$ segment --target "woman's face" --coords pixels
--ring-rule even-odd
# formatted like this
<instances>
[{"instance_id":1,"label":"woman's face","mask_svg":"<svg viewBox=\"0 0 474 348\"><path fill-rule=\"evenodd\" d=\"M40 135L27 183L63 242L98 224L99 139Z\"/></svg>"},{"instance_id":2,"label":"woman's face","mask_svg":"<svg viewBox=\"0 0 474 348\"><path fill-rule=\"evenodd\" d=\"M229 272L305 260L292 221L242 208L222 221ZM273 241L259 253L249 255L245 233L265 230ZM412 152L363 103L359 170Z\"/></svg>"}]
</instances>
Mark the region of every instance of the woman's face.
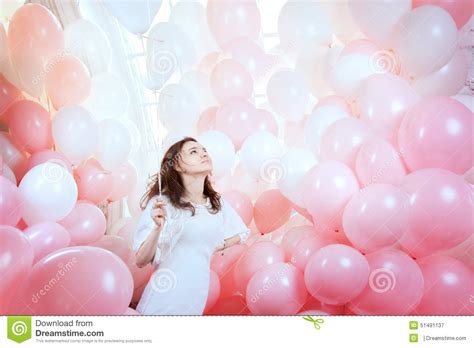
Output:
<instances>
[{"instance_id":1,"label":"woman's face","mask_svg":"<svg viewBox=\"0 0 474 348\"><path fill-rule=\"evenodd\" d=\"M212 170L212 160L208 154L206 149L200 144L196 142L192 141L188 141L183 145L180 156L179 161L179 168L177 168L178 171L183 172L187 174L210 173Z\"/></svg>"}]
</instances>

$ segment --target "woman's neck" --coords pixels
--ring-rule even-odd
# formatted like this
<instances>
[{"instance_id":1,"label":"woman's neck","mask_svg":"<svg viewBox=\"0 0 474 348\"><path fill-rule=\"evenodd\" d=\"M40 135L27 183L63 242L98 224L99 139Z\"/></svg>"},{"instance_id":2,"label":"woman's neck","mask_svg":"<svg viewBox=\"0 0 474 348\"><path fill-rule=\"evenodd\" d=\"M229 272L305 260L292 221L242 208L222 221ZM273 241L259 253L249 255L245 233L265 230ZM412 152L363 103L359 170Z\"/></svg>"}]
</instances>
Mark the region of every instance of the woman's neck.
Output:
<instances>
[{"instance_id":1,"label":"woman's neck","mask_svg":"<svg viewBox=\"0 0 474 348\"><path fill-rule=\"evenodd\" d=\"M183 195L185 199L194 202L203 202L205 198L204 197L204 188L205 176L200 175L196 176L184 175L183 178L183 182L185 189L184 195Z\"/></svg>"}]
</instances>

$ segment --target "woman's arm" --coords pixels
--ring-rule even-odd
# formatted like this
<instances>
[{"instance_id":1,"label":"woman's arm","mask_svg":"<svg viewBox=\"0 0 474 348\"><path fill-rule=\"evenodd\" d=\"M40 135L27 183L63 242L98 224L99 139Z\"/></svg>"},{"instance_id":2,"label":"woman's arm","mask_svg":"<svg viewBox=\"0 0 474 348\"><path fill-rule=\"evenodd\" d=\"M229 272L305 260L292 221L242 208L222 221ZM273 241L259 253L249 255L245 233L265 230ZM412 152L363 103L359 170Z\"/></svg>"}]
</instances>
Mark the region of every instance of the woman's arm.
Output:
<instances>
[{"instance_id":1,"label":"woman's arm","mask_svg":"<svg viewBox=\"0 0 474 348\"><path fill-rule=\"evenodd\" d=\"M155 227L151 232L147 238L141 245L138 250L136 254L136 264L139 268L143 268L152 261L155 255L158 241L161 231L161 227Z\"/></svg>"},{"instance_id":2,"label":"woman's arm","mask_svg":"<svg viewBox=\"0 0 474 348\"><path fill-rule=\"evenodd\" d=\"M233 236L223 240L225 241L215 249L215 252L220 251L222 251L236 244L239 244L241 240L240 236L241 235L237 234Z\"/></svg>"}]
</instances>

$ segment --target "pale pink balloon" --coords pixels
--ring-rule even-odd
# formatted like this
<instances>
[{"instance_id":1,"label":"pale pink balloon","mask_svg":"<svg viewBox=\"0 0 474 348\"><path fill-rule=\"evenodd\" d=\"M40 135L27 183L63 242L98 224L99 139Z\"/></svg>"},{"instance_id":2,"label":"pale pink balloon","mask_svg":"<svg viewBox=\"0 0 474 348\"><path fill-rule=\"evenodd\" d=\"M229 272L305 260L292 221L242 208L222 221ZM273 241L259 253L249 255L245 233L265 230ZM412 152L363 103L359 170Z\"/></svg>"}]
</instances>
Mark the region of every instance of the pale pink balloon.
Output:
<instances>
[{"instance_id":1,"label":"pale pink balloon","mask_svg":"<svg viewBox=\"0 0 474 348\"><path fill-rule=\"evenodd\" d=\"M23 84L30 94L37 97L41 95L44 82L44 69L49 60L64 49L64 35L60 23L50 10L43 6L38 4L27 4L20 7L14 14L9 23L7 41L11 60L18 73Z\"/></svg>"},{"instance_id":2,"label":"pale pink balloon","mask_svg":"<svg viewBox=\"0 0 474 348\"><path fill-rule=\"evenodd\" d=\"M11 299L25 280L33 263L33 249L27 237L19 230L13 227L1 225L0 228L1 241L0 246L0 258L3 262L0 262L0 315L6 315L10 306Z\"/></svg>"},{"instance_id":3,"label":"pale pink balloon","mask_svg":"<svg viewBox=\"0 0 474 348\"><path fill-rule=\"evenodd\" d=\"M350 301L360 294L367 284L369 275L369 266L367 261L363 255L357 250L348 246L340 244L333 244L324 247L315 252L308 262L304 271L304 277L306 286L311 295L322 302L329 304L343 304Z\"/></svg>"},{"instance_id":4,"label":"pale pink balloon","mask_svg":"<svg viewBox=\"0 0 474 348\"><path fill-rule=\"evenodd\" d=\"M297 268L290 263L279 262L274 264L265 266L253 275L248 284L246 291L246 302L252 314L259 315L295 315L303 306L307 297L303 273Z\"/></svg>"},{"instance_id":5,"label":"pale pink balloon","mask_svg":"<svg viewBox=\"0 0 474 348\"><path fill-rule=\"evenodd\" d=\"M211 106L204 110L201 114L198 121L197 126L198 133L202 133L207 131L210 130L216 130L215 121L216 123L216 115L218 108L217 106Z\"/></svg>"},{"instance_id":6,"label":"pale pink balloon","mask_svg":"<svg viewBox=\"0 0 474 348\"><path fill-rule=\"evenodd\" d=\"M413 8L429 4L437 6L442 8L449 13L456 23L458 29L462 28L465 23L466 23L473 14L473 10L472 5L469 1L461 1L453 0L449 1L443 0L413 0L412 4Z\"/></svg>"},{"instance_id":7,"label":"pale pink balloon","mask_svg":"<svg viewBox=\"0 0 474 348\"><path fill-rule=\"evenodd\" d=\"M201 60L198 65L198 70L209 75L214 67L221 58L222 52L220 51L213 51L203 56Z\"/></svg>"},{"instance_id":8,"label":"pale pink balloon","mask_svg":"<svg viewBox=\"0 0 474 348\"><path fill-rule=\"evenodd\" d=\"M21 91L13 84L0 72L0 120L3 120L4 115L4 111L8 109L8 107L21 98Z\"/></svg>"},{"instance_id":9,"label":"pale pink balloon","mask_svg":"<svg viewBox=\"0 0 474 348\"><path fill-rule=\"evenodd\" d=\"M38 103L28 100L20 100L11 105L9 109L5 112L6 116L3 116L6 118L13 140L19 149L31 153L46 149L50 149L53 145L53 141L51 127L51 119L49 113Z\"/></svg>"},{"instance_id":10,"label":"pale pink balloon","mask_svg":"<svg viewBox=\"0 0 474 348\"><path fill-rule=\"evenodd\" d=\"M0 175L0 225L9 225L13 226L17 225L23 215L24 210L24 199L22 191L18 189L18 187L6 178Z\"/></svg>"},{"instance_id":11,"label":"pale pink balloon","mask_svg":"<svg viewBox=\"0 0 474 348\"><path fill-rule=\"evenodd\" d=\"M86 246L64 248L51 253L34 265L20 292L18 293L16 307L11 310L30 315L119 315L123 314L129 305L133 292L133 279L126 265L119 257L108 251L101 248ZM53 284L50 279L56 280Z\"/></svg>"},{"instance_id":12,"label":"pale pink balloon","mask_svg":"<svg viewBox=\"0 0 474 348\"><path fill-rule=\"evenodd\" d=\"M219 45L223 46L227 43L237 38L244 37L248 37L253 39L257 39L260 32L260 26L261 22L259 10L255 0L241 1L231 1L211 0L207 2L207 21L211 32Z\"/></svg>"},{"instance_id":13,"label":"pale pink balloon","mask_svg":"<svg viewBox=\"0 0 474 348\"><path fill-rule=\"evenodd\" d=\"M34 263L35 263L45 256L56 250L69 246L70 242L70 236L67 230L61 225L57 223L47 221L34 224L25 229L24 233L28 238L33 248L34 254Z\"/></svg>"},{"instance_id":14,"label":"pale pink balloon","mask_svg":"<svg viewBox=\"0 0 474 348\"><path fill-rule=\"evenodd\" d=\"M322 159L327 160L336 160L341 162L354 169L357 152L364 141L370 137L371 133L369 127L363 122L354 118L343 118L332 123L323 134L321 138L321 145L320 149Z\"/></svg>"},{"instance_id":15,"label":"pale pink balloon","mask_svg":"<svg viewBox=\"0 0 474 348\"><path fill-rule=\"evenodd\" d=\"M238 294L226 297L221 297L214 306L206 315L221 315L219 316L226 315L249 315L251 314L245 301L244 295Z\"/></svg>"},{"instance_id":16,"label":"pale pink balloon","mask_svg":"<svg viewBox=\"0 0 474 348\"><path fill-rule=\"evenodd\" d=\"M129 162L124 162L119 168L115 170L111 173L112 185L112 191L109 196L108 200L113 202L118 200L129 195L133 190L137 184L138 176L136 168Z\"/></svg>"},{"instance_id":17,"label":"pale pink balloon","mask_svg":"<svg viewBox=\"0 0 474 348\"><path fill-rule=\"evenodd\" d=\"M457 100L444 96L428 97L421 101L406 114L400 127L398 140L400 151L407 165L412 171L425 168L443 168L458 174L463 174L474 165L474 159L473 155L474 145L472 134L474 127L474 119L469 109Z\"/></svg>"},{"instance_id":18,"label":"pale pink balloon","mask_svg":"<svg viewBox=\"0 0 474 348\"><path fill-rule=\"evenodd\" d=\"M364 54L370 56L381 50L376 44L371 41L367 39L358 39L350 42L345 46L339 55L338 60L347 55L354 54Z\"/></svg>"},{"instance_id":19,"label":"pale pink balloon","mask_svg":"<svg viewBox=\"0 0 474 348\"><path fill-rule=\"evenodd\" d=\"M127 266L133 278L134 290L134 296L137 291L140 291L140 288L143 287L145 287L154 271L154 267L151 263L146 265L145 267L139 268L136 264L136 257L133 252L127 263ZM141 290L143 292L143 288Z\"/></svg>"},{"instance_id":20,"label":"pale pink balloon","mask_svg":"<svg viewBox=\"0 0 474 348\"><path fill-rule=\"evenodd\" d=\"M27 167L27 171L38 165L48 162L52 163L56 163L60 165L73 175L73 165L62 153L51 150L44 150L42 151L36 152L28 158Z\"/></svg>"},{"instance_id":21,"label":"pale pink balloon","mask_svg":"<svg viewBox=\"0 0 474 348\"><path fill-rule=\"evenodd\" d=\"M411 312L420 303L423 293L423 285L424 287L423 275L420 268L414 260L400 250L386 248L366 255L370 268L369 281L365 288L359 296L350 302L350 309L355 313L361 315L405 315Z\"/></svg>"},{"instance_id":22,"label":"pale pink balloon","mask_svg":"<svg viewBox=\"0 0 474 348\"><path fill-rule=\"evenodd\" d=\"M286 255L285 261L289 261L298 243L302 240L306 238L316 237L316 232L313 226L309 225L302 225L300 226L296 226L291 228L285 233L281 242L281 246L284 250Z\"/></svg>"},{"instance_id":23,"label":"pale pink balloon","mask_svg":"<svg viewBox=\"0 0 474 348\"><path fill-rule=\"evenodd\" d=\"M246 37L241 37L230 42L223 47L223 51L231 55L231 57L245 67L246 69L251 75L254 80L258 80L263 78L267 70L269 69L267 56L262 48L254 41Z\"/></svg>"},{"instance_id":24,"label":"pale pink balloon","mask_svg":"<svg viewBox=\"0 0 474 348\"><path fill-rule=\"evenodd\" d=\"M309 260L314 253L323 247L330 244L334 244L337 242L335 240L325 236L319 235L312 237L306 237L301 239L296 245L293 249L291 254L286 261L290 262L304 272L306 266Z\"/></svg>"},{"instance_id":25,"label":"pale pink balloon","mask_svg":"<svg viewBox=\"0 0 474 348\"><path fill-rule=\"evenodd\" d=\"M335 106L340 107L343 111L349 115L353 114L352 113L350 106L344 98L336 95L330 95L320 99L316 105L314 106L313 111L320 107L325 106Z\"/></svg>"},{"instance_id":26,"label":"pale pink balloon","mask_svg":"<svg viewBox=\"0 0 474 348\"><path fill-rule=\"evenodd\" d=\"M299 214L305 218L308 222L313 223L312 217L306 209L299 206L295 204L293 204L293 209Z\"/></svg>"},{"instance_id":27,"label":"pale pink balloon","mask_svg":"<svg viewBox=\"0 0 474 348\"><path fill-rule=\"evenodd\" d=\"M127 244L132 245L133 241L134 235L136 231L140 217L140 215L131 218L118 230L116 235L123 238L127 243Z\"/></svg>"},{"instance_id":28,"label":"pale pink balloon","mask_svg":"<svg viewBox=\"0 0 474 348\"><path fill-rule=\"evenodd\" d=\"M0 132L0 154L2 157L5 164L9 166L14 173L16 177L18 182L20 182L26 172L27 157L25 152L19 150L15 145L10 134L5 132Z\"/></svg>"},{"instance_id":29,"label":"pale pink balloon","mask_svg":"<svg viewBox=\"0 0 474 348\"><path fill-rule=\"evenodd\" d=\"M254 218L256 226L261 234L265 234L274 231L285 224L289 220L292 209L292 204L277 188L272 190L268 190L262 193L255 202L254 209Z\"/></svg>"},{"instance_id":30,"label":"pale pink balloon","mask_svg":"<svg viewBox=\"0 0 474 348\"><path fill-rule=\"evenodd\" d=\"M273 134L278 137L278 125L275 118L272 113L264 109L256 109L255 115L257 127L257 130L261 130L269 132Z\"/></svg>"},{"instance_id":31,"label":"pale pink balloon","mask_svg":"<svg viewBox=\"0 0 474 348\"><path fill-rule=\"evenodd\" d=\"M256 108L250 102L243 98L233 98L233 99L221 106L217 109L215 128L229 136L233 143L236 150L240 149L241 145L248 136L258 130L258 125L255 120Z\"/></svg>"},{"instance_id":32,"label":"pale pink balloon","mask_svg":"<svg viewBox=\"0 0 474 348\"><path fill-rule=\"evenodd\" d=\"M373 184L356 193L346 205L343 216L343 225L345 234L355 248L365 253L373 252L385 247L393 245L409 230L409 195L397 186L386 184Z\"/></svg>"},{"instance_id":33,"label":"pale pink balloon","mask_svg":"<svg viewBox=\"0 0 474 348\"><path fill-rule=\"evenodd\" d=\"M318 229L336 232L342 231L342 214L345 206L355 192L359 191L359 185L355 176L350 168L341 162L333 161L325 161L316 165L305 175L302 195L304 203L307 209L312 216L315 225Z\"/></svg>"},{"instance_id":34,"label":"pale pink balloon","mask_svg":"<svg viewBox=\"0 0 474 348\"><path fill-rule=\"evenodd\" d=\"M384 138L396 147L398 143L398 130L404 115L420 100L420 97L407 81L399 77L392 74L374 74L363 82L358 88L355 93L356 113L360 115L360 119L366 123L372 130L376 134Z\"/></svg>"},{"instance_id":35,"label":"pale pink balloon","mask_svg":"<svg viewBox=\"0 0 474 348\"><path fill-rule=\"evenodd\" d=\"M472 315L474 312L474 304L472 300L473 273L465 264L454 258L443 256L434 255L418 260L419 265L423 274L425 284L423 297L415 312L418 315Z\"/></svg>"},{"instance_id":36,"label":"pale pink balloon","mask_svg":"<svg viewBox=\"0 0 474 348\"><path fill-rule=\"evenodd\" d=\"M474 199L471 186L460 176L443 169L424 169L412 173L406 176L402 183L402 188L410 195L409 202L410 215L409 220L409 230L400 241L403 247L407 249L410 254L417 257L426 256L436 251L449 249L461 243L471 236L474 229L474 220L472 219Z\"/></svg>"},{"instance_id":37,"label":"pale pink balloon","mask_svg":"<svg viewBox=\"0 0 474 348\"><path fill-rule=\"evenodd\" d=\"M113 184L111 172L104 170L100 164L95 158L91 158L80 165L75 171L75 175L74 175L78 188L79 199L83 199L98 204L106 200L110 195L113 189Z\"/></svg>"},{"instance_id":38,"label":"pale pink balloon","mask_svg":"<svg viewBox=\"0 0 474 348\"><path fill-rule=\"evenodd\" d=\"M110 251L122 259L126 263L130 259L132 252L131 246L121 237L112 235L104 235L90 246L98 247Z\"/></svg>"},{"instance_id":39,"label":"pale pink balloon","mask_svg":"<svg viewBox=\"0 0 474 348\"><path fill-rule=\"evenodd\" d=\"M210 281L208 293L208 296L206 304L204 311L204 313L208 312L216 303L219 298L220 294L220 281L218 276L212 269L210 272Z\"/></svg>"},{"instance_id":40,"label":"pale pink balloon","mask_svg":"<svg viewBox=\"0 0 474 348\"><path fill-rule=\"evenodd\" d=\"M236 263L234 271L234 277L236 288L240 293L245 294L245 290L250 279L256 272L264 266L280 262L284 262L285 258L285 252L281 247L269 241L262 241L256 243L249 247Z\"/></svg>"},{"instance_id":41,"label":"pale pink balloon","mask_svg":"<svg viewBox=\"0 0 474 348\"><path fill-rule=\"evenodd\" d=\"M359 149L356 156L355 171L359 180L363 186L368 186L377 183L384 183L388 184L399 185L406 174L406 169L400 153L385 139L378 137L372 137L364 142Z\"/></svg>"},{"instance_id":42,"label":"pale pink balloon","mask_svg":"<svg viewBox=\"0 0 474 348\"><path fill-rule=\"evenodd\" d=\"M71 213L58 223L62 225L68 230L71 238L71 245L84 245L91 244L100 239L106 230L106 219L102 211L98 207L89 203L81 202L77 202Z\"/></svg>"},{"instance_id":43,"label":"pale pink balloon","mask_svg":"<svg viewBox=\"0 0 474 348\"><path fill-rule=\"evenodd\" d=\"M237 244L219 253L215 253L211 259L211 269L215 271L218 275L220 279L220 297L225 297L232 296L236 294L243 294L237 289L234 277L234 271L236 262L243 254L248 248L246 244Z\"/></svg>"},{"instance_id":44,"label":"pale pink balloon","mask_svg":"<svg viewBox=\"0 0 474 348\"><path fill-rule=\"evenodd\" d=\"M65 106L70 106L80 104L85 101L89 95L91 87L91 80L89 72L87 68L81 60L74 56L69 55L61 58L46 75L45 87L55 109L59 109Z\"/></svg>"},{"instance_id":45,"label":"pale pink balloon","mask_svg":"<svg viewBox=\"0 0 474 348\"><path fill-rule=\"evenodd\" d=\"M223 193L223 197L228 201L233 208L239 215L242 219L244 223L248 226L252 220L253 216L253 205L250 197L244 193L240 191L236 190L231 190Z\"/></svg>"},{"instance_id":46,"label":"pale pink balloon","mask_svg":"<svg viewBox=\"0 0 474 348\"><path fill-rule=\"evenodd\" d=\"M224 103L235 97L246 98L250 98L253 90L253 81L248 71L238 62L232 59L226 59L221 61L215 66L210 75L210 83L212 92L221 105Z\"/></svg>"}]
</instances>

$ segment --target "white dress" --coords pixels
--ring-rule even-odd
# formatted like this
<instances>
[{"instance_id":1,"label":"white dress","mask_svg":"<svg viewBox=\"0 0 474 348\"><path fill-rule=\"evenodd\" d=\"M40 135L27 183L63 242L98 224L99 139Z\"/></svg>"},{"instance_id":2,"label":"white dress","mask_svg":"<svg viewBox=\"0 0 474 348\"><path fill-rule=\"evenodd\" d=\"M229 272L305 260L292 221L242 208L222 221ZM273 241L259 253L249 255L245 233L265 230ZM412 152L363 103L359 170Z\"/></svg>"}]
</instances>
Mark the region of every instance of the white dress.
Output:
<instances>
[{"instance_id":1,"label":"white dress","mask_svg":"<svg viewBox=\"0 0 474 348\"><path fill-rule=\"evenodd\" d=\"M201 315L204 311L208 295L210 276L210 259L215 249L225 239L238 234L243 242L247 239L250 231L237 213L227 201L221 197L221 209L217 214L213 214L207 209L211 207L209 197L206 204L194 204L195 210L195 215L191 217L191 210L174 208L166 195L161 196L167 203L167 218L158 239L156 254L153 263L155 270L145 288L136 310L143 315ZM150 214L152 206L158 196L154 196L148 203L140 218L138 226L134 235L133 250L136 252L155 226Z\"/></svg>"}]
</instances>

